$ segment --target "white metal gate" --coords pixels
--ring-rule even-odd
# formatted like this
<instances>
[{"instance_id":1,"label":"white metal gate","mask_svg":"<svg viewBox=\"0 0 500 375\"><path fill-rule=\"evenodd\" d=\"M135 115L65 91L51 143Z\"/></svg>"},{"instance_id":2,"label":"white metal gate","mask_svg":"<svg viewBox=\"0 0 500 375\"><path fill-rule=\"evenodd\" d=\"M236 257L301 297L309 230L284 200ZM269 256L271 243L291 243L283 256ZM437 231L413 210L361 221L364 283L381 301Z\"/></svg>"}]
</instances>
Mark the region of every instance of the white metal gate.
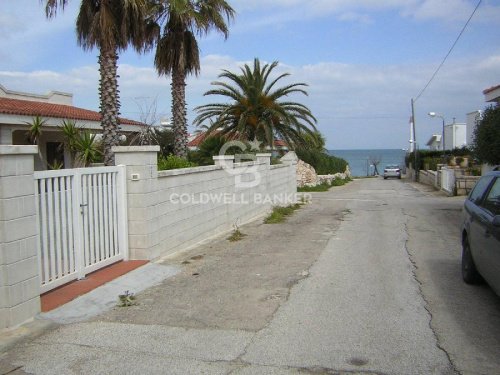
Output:
<instances>
[{"instance_id":1,"label":"white metal gate","mask_svg":"<svg viewBox=\"0 0 500 375\"><path fill-rule=\"evenodd\" d=\"M84 168L63 170L34 172L37 214L39 230L39 271L41 282L41 294L72 280L82 278L87 274L117 261L128 258L128 247L125 166Z\"/></svg>"},{"instance_id":2,"label":"white metal gate","mask_svg":"<svg viewBox=\"0 0 500 375\"><path fill-rule=\"evenodd\" d=\"M442 190L443 190L450 194L454 194L455 190L455 185L456 181L455 176L455 171L452 169L448 169L445 168L441 169L441 186Z\"/></svg>"}]
</instances>

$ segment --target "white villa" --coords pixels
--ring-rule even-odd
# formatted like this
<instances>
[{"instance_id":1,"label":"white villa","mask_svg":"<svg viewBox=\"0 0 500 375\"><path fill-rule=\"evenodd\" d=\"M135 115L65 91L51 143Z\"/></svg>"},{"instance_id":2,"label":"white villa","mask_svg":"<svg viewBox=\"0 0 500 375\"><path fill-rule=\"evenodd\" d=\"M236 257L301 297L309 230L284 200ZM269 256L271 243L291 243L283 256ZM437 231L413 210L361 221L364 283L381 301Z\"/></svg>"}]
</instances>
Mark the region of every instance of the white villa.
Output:
<instances>
[{"instance_id":1,"label":"white villa","mask_svg":"<svg viewBox=\"0 0 500 375\"><path fill-rule=\"evenodd\" d=\"M9 90L0 85L0 145L23 145L30 144L27 135L28 128L34 117L39 116L46 121L44 125L39 143L41 158L36 158L35 169L40 170L47 169L47 166L57 161L67 167L71 167L72 162L68 153L63 151L62 142L62 134L58 128L64 120L74 120L78 126L90 130L94 133L102 133L102 128L100 122L101 114L97 112L73 106L73 94L55 91L43 95ZM145 125L137 121L120 118L121 132L128 134L140 131Z\"/></svg>"}]
</instances>

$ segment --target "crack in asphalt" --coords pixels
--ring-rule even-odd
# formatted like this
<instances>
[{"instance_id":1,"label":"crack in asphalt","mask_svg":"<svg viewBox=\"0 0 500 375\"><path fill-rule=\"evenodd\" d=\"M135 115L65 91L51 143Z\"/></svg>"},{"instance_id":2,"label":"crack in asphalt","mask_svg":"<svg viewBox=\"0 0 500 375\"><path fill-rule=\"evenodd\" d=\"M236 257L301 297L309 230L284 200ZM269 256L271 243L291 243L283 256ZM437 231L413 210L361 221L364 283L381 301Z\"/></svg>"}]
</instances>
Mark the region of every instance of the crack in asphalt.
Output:
<instances>
[{"instance_id":1,"label":"crack in asphalt","mask_svg":"<svg viewBox=\"0 0 500 375\"><path fill-rule=\"evenodd\" d=\"M418 278L416 272L419 268L412 254L411 253L408 245L410 237L410 234L408 226L408 217L416 218L416 217L406 213L403 207L401 210L405 220L403 224L405 237L404 248L408 256L409 261L412 265L412 271L413 279L417 282L419 293L424 302L424 308L427 312L429 316L428 325L435 339L436 347L443 352L446 356L450 366L454 374L458 375L462 375L460 371L458 370L451 357L451 356L441 343L438 334L435 330L432 324L433 318L433 314L430 309L430 304L425 295L422 289L423 284Z\"/></svg>"}]
</instances>

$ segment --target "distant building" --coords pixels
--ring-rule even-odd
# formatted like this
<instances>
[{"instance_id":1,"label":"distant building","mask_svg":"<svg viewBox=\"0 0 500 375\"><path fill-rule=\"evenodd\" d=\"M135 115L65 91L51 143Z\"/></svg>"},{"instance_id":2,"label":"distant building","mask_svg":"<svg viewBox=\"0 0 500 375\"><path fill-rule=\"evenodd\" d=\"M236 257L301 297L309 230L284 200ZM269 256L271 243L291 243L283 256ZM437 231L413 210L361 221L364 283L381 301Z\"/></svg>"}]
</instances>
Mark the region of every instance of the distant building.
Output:
<instances>
[{"instance_id":1,"label":"distant building","mask_svg":"<svg viewBox=\"0 0 500 375\"><path fill-rule=\"evenodd\" d=\"M485 101L488 102L497 103L495 104L500 104L500 85L497 85L484 90L483 89L483 93L485 97Z\"/></svg>"},{"instance_id":2,"label":"distant building","mask_svg":"<svg viewBox=\"0 0 500 375\"><path fill-rule=\"evenodd\" d=\"M452 124L445 125L444 133L445 131L444 140L444 150L451 150L457 148L461 148L467 145L466 128L466 123L456 123L454 119Z\"/></svg>"},{"instance_id":3,"label":"distant building","mask_svg":"<svg viewBox=\"0 0 500 375\"><path fill-rule=\"evenodd\" d=\"M428 146L430 150L435 151L439 150L442 148L441 144L442 140L442 136L437 134L433 134L427 143L426 145Z\"/></svg>"},{"instance_id":4,"label":"distant building","mask_svg":"<svg viewBox=\"0 0 500 375\"><path fill-rule=\"evenodd\" d=\"M466 141L468 146L472 145L473 141L473 136L475 129L481 120L482 118L482 113L484 113L480 110L478 110L473 112L467 113L466 122Z\"/></svg>"}]
</instances>

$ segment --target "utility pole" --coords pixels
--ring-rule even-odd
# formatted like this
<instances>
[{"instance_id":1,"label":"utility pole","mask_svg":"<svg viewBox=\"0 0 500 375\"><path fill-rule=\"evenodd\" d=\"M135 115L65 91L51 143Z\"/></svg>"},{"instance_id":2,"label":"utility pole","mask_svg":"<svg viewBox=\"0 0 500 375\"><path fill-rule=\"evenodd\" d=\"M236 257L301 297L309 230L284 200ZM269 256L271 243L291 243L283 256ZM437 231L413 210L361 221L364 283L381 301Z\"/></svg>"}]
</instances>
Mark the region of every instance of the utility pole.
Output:
<instances>
[{"instance_id":1,"label":"utility pole","mask_svg":"<svg viewBox=\"0 0 500 375\"><path fill-rule=\"evenodd\" d=\"M411 102L412 119L413 131L413 139L414 145L413 149L414 155L414 182L418 181L417 157L417 147L416 132L415 128L416 128L415 114L414 107L414 100L412 97Z\"/></svg>"}]
</instances>

